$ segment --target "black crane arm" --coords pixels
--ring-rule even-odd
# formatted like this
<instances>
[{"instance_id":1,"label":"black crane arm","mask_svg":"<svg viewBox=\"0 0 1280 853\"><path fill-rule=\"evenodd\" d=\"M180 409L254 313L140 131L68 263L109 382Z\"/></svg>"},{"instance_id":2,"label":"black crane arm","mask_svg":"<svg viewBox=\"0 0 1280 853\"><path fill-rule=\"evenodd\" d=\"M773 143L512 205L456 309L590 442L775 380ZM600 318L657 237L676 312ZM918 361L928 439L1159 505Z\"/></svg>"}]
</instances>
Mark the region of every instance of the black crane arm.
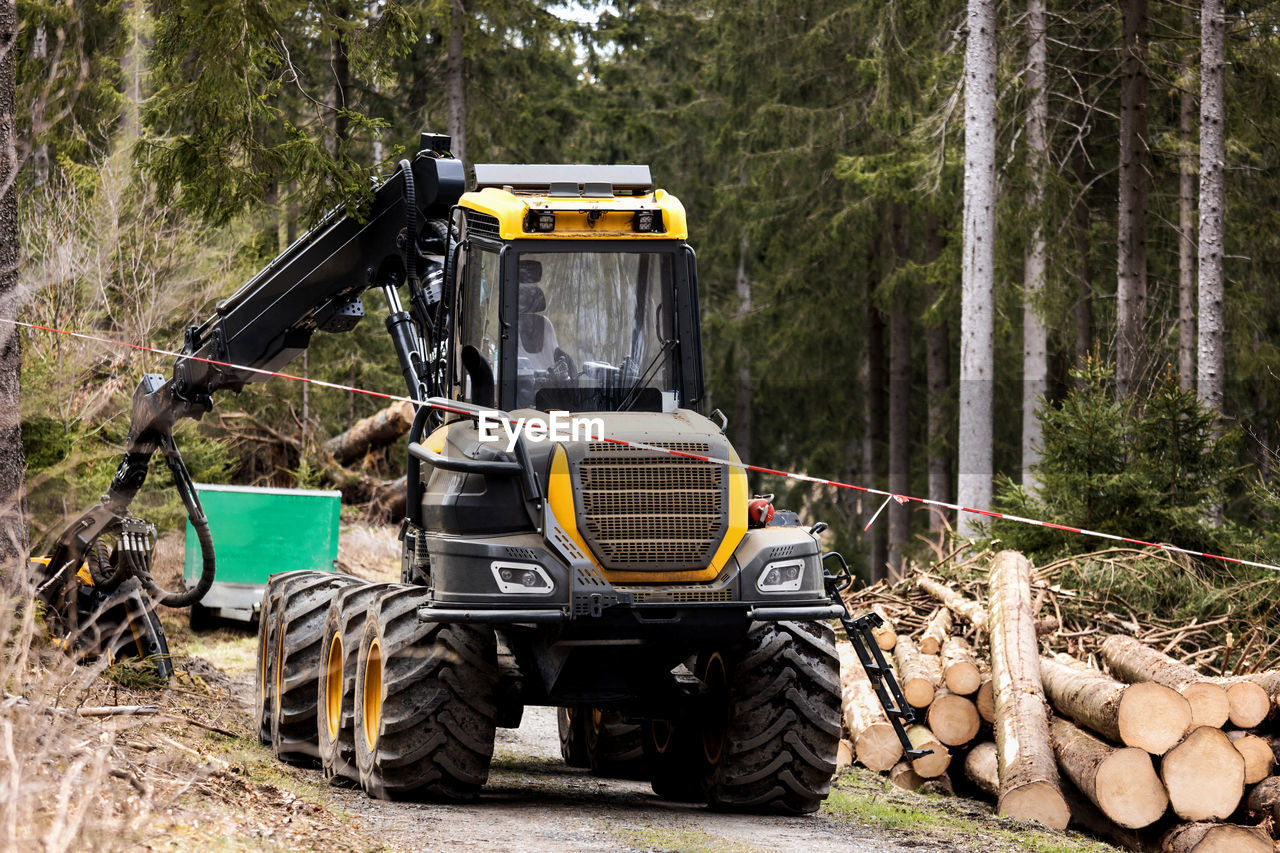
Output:
<instances>
[{"instance_id":1,"label":"black crane arm","mask_svg":"<svg viewBox=\"0 0 1280 853\"><path fill-rule=\"evenodd\" d=\"M214 582L215 564L207 523L171 430L183 418L198 419L211 409L214 392L241 389L248 383L268 378L262 371L277 371L305 351L315 331L349 332L365 313L359 296L372 287L382 288L392 309L387 321L411 398L424 399L436 392L426 356L442 323L440 294L423 287L424 269L435 273L442 282L451 242L449 214L466 187L463 165L448 153L450 139L423 133L421 151L373 190L373 200L363 220L336 210L290 246L234 294L218 303L211 318L189 328L170 380L158 374L145 374L134 393L127 447L105 496L63 530L54 546L40 594L51 605L68 590L77 569L102 535L113 531L120 537L111 569L99 584L109 589L133 574L163 604L180 608L200 601ZM162 589L149 577L149 558L155 535L149 524L128 515L129 507L146 478L155 451L162 451L202 546L204 569L196 587L176 594ZM396 288L409 284L410 310L402 309Z\"/></svg>"}]
</instances>

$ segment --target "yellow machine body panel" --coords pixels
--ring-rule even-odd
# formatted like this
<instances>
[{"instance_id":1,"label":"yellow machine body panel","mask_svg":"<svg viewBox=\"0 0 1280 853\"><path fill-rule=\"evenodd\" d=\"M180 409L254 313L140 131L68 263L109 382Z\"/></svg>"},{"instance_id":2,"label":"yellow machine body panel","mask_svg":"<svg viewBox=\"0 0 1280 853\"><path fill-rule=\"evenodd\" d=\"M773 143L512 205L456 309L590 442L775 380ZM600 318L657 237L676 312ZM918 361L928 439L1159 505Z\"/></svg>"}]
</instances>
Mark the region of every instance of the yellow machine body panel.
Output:
<instances>
[{"instance_id":1,"label":"yellow machine body panel","mask_svg":"<svg viewBox=\"0 0 1280 853\"><path fill-rule=\"evenodd\" d=\"M728 468L728 526L715 553L705 569L698 571L663 572L642 570L622 572L607 570L600 564L578 529L572 480L566 455L562 447L557 447L553 453L549 481L547 487L547 502L557 521L582 552L610 583L656 583L705 582L713 580L718 576L743 540L747 530L747 509L749 486L745 471L733 465ZM739 462L736 451L731 457L734 462Z\"/></svg>"},{"instance_id":2,"label":"yellow machine body panel","mask_svg":"<svg viewBox=\"0 0 1280 853\"><path fill-rule=\"evenodd\" d=\"M462 195L459 207L496 217L501 239L574 239L685 240L688 236L686 213L682 203L674 196L659 188L644 196L619 196L603 198L579 197L553 197L543 194L509 191L491 186ZM526 230L528 213L551 210L555 215L556 225L553 231ZM633 224L635 214L641 211L651 211L662 218L662 230L637 232Z\"/></svg>"}]
</instances>

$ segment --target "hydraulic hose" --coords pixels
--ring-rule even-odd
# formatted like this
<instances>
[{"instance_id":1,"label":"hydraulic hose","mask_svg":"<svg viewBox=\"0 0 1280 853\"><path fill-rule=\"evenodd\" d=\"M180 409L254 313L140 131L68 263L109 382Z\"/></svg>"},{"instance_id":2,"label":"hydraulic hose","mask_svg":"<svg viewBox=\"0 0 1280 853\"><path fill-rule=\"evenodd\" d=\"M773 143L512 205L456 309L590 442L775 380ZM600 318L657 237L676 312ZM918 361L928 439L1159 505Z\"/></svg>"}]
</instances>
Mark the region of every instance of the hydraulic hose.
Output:
<instances>
[{"instance_id":1,"label":"hydraulic hose","mask_svg":"<svg viewBox=\"0 0 1280 853\"><path fill-rule=\"evenodd\" d=\"M398 162L404 178L405 198L407 207L406 226L408 233L408 246L405 252L408 284L411 297L417 294L420 287L417 252L418 254L417 238L419 227L419 210L416 199L416 187L411 162L406 158Z\"/></svg>"},{"instance_id":2,"label":"hydraulic hose","mask_svg":"<svg viewBox=\"0 0 1280 853\"><path fill-rule=\"evenodd\" d=\"M163 605L176 608L187 607L200 602L211 588L216 574L215 552L208 522L204 514L190 476L171 432L167 432L162 436L161 444L176 487L187 511L188 518L197 535L202 557L202 570L196 586L184 592L169 592L158 585L144 566L136 573L143 587Z\"/></svg>"}]
</instances>

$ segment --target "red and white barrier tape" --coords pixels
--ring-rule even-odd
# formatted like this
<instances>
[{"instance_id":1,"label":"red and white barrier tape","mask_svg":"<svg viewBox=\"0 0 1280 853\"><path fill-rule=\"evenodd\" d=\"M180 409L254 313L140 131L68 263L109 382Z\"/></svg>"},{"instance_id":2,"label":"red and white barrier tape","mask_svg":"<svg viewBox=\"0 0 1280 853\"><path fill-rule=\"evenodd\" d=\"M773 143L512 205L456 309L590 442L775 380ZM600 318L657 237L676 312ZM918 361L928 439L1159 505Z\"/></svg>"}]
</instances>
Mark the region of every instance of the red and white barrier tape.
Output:
<instances>
[{"instance_id":1,"label":"red and white barrier tape","mask_svg":"<svg viewBox=\"0 0 1280 853\"><path fill-rule=\"evenodd\" d=\"M886 499L864 527L864 533L892 500L902 505L913 503L1097 538L1227 563L1280 571L1280 566L1189 549L1166 543L1154 542L984 509L969 507L953 503L895 493L870 487L748 464L742 462L669 449L648 444L601 436L606 442L785 478L880 496ZM356 387L300 376L187 355L174 351L0 317L0 322L22 327L164 356L187 359L270 377L276 377L326 388L364 395L393 402L407 402L416 406L429 405L440 410L458 414L471 414L466 410L426 403L404 396L372 391Z\"/></svg>"}]
</instances>

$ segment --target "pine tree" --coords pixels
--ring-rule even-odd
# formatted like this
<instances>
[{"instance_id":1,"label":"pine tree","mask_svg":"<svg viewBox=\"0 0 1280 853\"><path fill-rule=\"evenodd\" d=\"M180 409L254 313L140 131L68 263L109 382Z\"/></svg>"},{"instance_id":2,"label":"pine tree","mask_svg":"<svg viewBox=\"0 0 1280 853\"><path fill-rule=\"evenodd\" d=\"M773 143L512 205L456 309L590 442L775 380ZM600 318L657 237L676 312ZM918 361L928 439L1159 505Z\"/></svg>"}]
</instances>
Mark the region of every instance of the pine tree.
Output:
<instances>
[{"instance_id":1,"label":"pine tree","mask_svg":"<svg viewBox=\"0 0 1280 853\"><path fill-rule=\"evenodd\" d=\"M959 430L959 484L957 502L966 507L986 508L991 503L993 467L993 438L992 433L995 347L994 306L996 181L995 176L996 113L996 3L992 0L968 0L968 37L965 68L965 169ZM960 534L970 535L977 531L973 516L966 513L960 518Z\"/></svg>"},{"instance_id":2,"label":"pine tree","mask_svg":"<svg viewBox=\"0 0 1280 853\"><path fill-rule=\"evenodd\" d=\"M21 296L18 289L19 232L17 196L18 150L16 135L16 51L18 16L14 0L0 0L0 321L17 319ZM0 573L7 577L18 568L26 552L27 535L23 509L24 473L25 466L20 419L21 339L16 326L0 322Z\"/></svg>"}]
</instances>

